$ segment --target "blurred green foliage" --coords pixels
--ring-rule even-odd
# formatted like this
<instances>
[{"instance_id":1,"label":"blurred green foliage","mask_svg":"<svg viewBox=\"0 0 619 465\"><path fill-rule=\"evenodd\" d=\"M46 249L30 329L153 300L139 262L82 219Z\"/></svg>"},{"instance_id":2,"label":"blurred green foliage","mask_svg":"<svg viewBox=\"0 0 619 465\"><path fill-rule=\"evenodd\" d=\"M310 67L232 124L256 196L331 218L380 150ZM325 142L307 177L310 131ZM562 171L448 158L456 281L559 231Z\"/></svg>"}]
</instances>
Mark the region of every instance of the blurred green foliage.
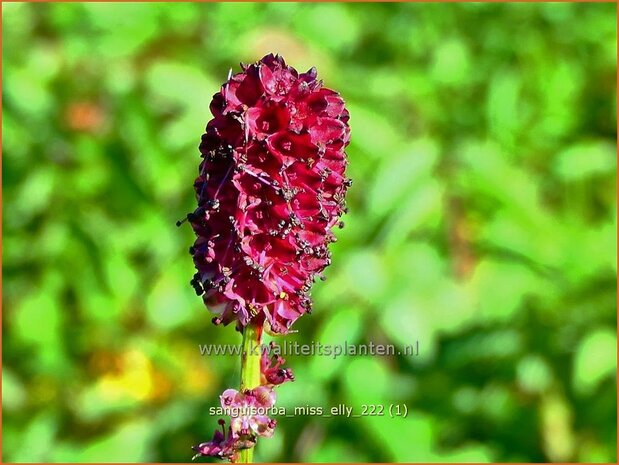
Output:
<instances>
[{"instance_id":1,"label":"blurred green foliage","mask_svg":"<svg viewBox=\"0 0 619 465\"><path fill-rule=\"evenodd\" d=\"M327 282L315 285L315 313L302 319L291 341L420 343L419 357L291 357L297 381L279 389L279 404L287 407L406 403L408 418L282 418L274 439L259 441L258 461L616 461L616 4L253 4L128 3L34 4L4 3L3 8L3 328L2 420L4 461L188 461L191 445L210 438L216 421L207 414L223 388L238 384L238 360L224 357L200 358L198 344L241 340L232 328L216 328L188 283L194 269L187 251L193 232L173 224L194 206L192 184L199 160L197 145L209 116L208 102L233 67L276 51L301 71L315 65L326 84L344 94L351 112L350 176L356 181L349 195L350 212L335 248Z\"/></svg>"}]
</instances>

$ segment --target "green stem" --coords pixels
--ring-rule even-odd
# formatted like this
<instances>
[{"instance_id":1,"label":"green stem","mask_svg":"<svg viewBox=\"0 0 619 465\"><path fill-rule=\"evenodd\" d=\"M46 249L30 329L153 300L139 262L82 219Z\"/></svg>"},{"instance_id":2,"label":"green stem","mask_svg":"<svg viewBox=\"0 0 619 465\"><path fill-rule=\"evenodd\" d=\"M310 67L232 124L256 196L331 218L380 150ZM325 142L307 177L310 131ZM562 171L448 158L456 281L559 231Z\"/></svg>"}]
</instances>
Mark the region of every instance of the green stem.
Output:
<instances>
[{"instance_id":1,"label":"green stem","mask_svg":"<svg viewBox=\"0 0 619 465\"><path fill-rule=\"evenodd\" d=\"M243 333L240 388L241 392L247 389L252 389L260 385L261 381L260 363L261 357L261 351L260 347L262 334L262 327L250 324L244 328ZM240 450L239 459L239 463L252 463L253 459L253 448Z\"/></svg>"}]
</instances>

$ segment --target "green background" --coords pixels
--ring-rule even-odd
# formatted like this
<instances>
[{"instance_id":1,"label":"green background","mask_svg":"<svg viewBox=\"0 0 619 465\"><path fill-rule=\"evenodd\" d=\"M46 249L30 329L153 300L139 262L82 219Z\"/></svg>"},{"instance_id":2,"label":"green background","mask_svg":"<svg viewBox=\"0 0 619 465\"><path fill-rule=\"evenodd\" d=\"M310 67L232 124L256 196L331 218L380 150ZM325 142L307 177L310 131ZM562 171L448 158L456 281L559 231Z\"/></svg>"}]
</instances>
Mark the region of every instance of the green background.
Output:
<instances>
[{"instance_id":1,"label":"green background","mask_svg":"<svg viewBox=\"0 0 619 465\"><path fill-rule=\"evenodd\" d=\"M327 86L342 92L351 114L349 215L335 245L327 282L314 285L315 312L299 321L289 341L419 343L418 357L291 357L297 381L279 387L278 405L287 407L380 404L407 404L408 418L281 418L274 438L258 442L257 461L616 461L616 5L610 4L3 4L3 364L2 383L4 461L189 461L192 445L210 438L217 422L207 414L224 388L238 385L239 362L231 357L200 357L198 344L241 341L233 328L215 327L189 284L194 269L186 248L193 242L190 227L176 228L174 222L195 207L192 186L199 160L197 145L209 116L208 103L231 69L277 51L302 72L314 64Z\"/></svg>"}]
</instances>

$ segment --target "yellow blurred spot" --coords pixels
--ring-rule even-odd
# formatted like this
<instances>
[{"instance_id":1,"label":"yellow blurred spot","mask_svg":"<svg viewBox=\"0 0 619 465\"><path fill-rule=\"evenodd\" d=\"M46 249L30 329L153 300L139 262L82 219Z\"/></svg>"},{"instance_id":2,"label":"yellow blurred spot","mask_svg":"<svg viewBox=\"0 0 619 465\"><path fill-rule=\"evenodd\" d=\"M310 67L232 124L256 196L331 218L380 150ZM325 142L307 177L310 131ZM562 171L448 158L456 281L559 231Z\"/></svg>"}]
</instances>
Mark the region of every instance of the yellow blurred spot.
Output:
<instances>
[{"instance_id":1,"label":"yellow blurred spot","mask_svg":"<svg viewBox=\"0 0 619 465\"><path fill-rule=\"evenodd\" d=\"M137 350L130 350L119 357L113 370L109 371L100 378L98 384L102 397L111 399L130 398L139 401L150 401L167 397L170 389L170 384L166 377L156 371L151 362L143 353Z\"/></svg>"}]
</instances>

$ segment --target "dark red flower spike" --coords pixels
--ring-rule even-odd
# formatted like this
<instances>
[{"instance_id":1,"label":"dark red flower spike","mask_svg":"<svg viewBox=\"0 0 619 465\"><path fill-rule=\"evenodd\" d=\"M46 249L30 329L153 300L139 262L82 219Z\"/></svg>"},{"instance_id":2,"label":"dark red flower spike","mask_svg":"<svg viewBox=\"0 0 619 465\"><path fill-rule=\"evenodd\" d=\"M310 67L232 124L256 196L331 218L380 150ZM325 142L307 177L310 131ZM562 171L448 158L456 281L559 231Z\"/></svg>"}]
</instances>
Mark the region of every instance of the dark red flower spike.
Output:
<instances>
[{"instance_id":1,"label":"dark red flower spike","mask_svg":"<svg viewBox=\"0 0 619 465\"><path fill-rule=\"evenodd\" d=\"M187 217L198 238L190 249L197 271L191 283L209 308L218 315L213 322L227 324L234 321L241 327L252 321L259 324L266 321L273 332L286 333L297 318L311 310L310 288L314 280L330 263L329 243L336 239L330 229L340 225L339 218L345 211L344 199L350 183L345 174L347 162L345 150L350 138L349 115L339 94L322 86L314 68L300 75L279 56L267 55L256 63L243 67L243 71L232 76L214 96L210 108L214 118L208 123L199 148L203 158L194 184L199 207Z\"/></svg>"}]
</instances>

